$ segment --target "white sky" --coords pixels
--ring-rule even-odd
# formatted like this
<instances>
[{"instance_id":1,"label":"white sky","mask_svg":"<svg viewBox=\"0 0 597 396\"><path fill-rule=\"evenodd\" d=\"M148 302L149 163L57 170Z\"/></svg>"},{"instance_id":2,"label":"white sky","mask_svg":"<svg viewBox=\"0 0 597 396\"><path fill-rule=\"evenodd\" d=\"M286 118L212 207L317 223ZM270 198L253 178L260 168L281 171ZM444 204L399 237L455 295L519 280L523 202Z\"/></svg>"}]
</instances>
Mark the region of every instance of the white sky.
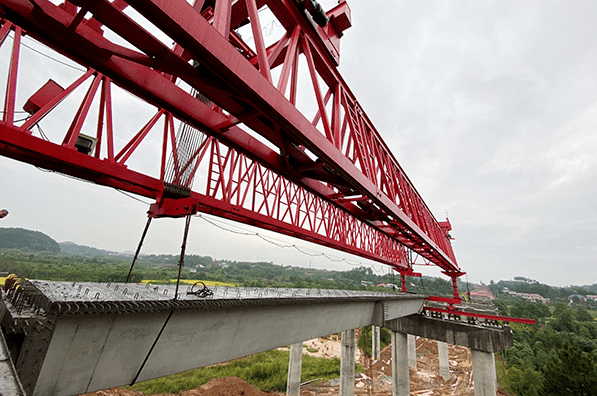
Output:
<instances>
[{"instance_id":1,"label":"white sky","mask_svg":"<svg viewBox=\"0 0 597 396\"><path fill-rule=\"evenodd\" d=\"M346 31L341 44L341 73L434 214L441 220L449 213L457 261L472 282L509 279L519 275L557 286L597 283L597 156L597 23L597 3L590 1L407 1L351 0L353 27ZM42 231L59 241L69 241L115 251L135 250L145 223L147 206L111 189L79 182L1 157L0 207L10 210L10 215L0 222L2 227L20 227ZM191 225L188 252L223 259L257 261L345 270L351 267L274 246L254 236L243 236L224 231L197 217ZM179 253L184 220L154 220L142 253ZM267 232L254 231L310 250L346 258L355 264L364 260ZM133 108L118 121L127 124L139 110ZM436 275L437 271L424 270L425 274ZM323 1L324 8L329 8L330 1Z\"/></svg>"}]
</instances>

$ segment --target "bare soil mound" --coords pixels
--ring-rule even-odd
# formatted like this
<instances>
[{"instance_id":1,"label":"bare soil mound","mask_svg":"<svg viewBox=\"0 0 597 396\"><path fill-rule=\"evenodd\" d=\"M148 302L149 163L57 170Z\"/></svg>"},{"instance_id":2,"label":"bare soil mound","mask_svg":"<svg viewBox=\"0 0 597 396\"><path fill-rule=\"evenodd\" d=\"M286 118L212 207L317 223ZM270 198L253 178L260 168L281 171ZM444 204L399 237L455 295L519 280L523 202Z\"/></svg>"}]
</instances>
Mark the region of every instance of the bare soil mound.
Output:
<instances>
[{"instance_id":1,"label":"bare soil mound","mask_svg":"<svg viewBox=\"0 0 597 396\"><path fill-rule=\"evenodd\" d=\"M245 381L237 377L226 377L222 378L213 379L200 387L188 391L184 391L176 395L171 393L158 395L153 396L282 396L282 393L269 393L260 391ZM136 392L129 390L116 388L90 393L83 396L145 396L145 393Z\"/></svg>"},{"instance_id":2,"label":"bare soil mound","mask_svg":"<svg viewBox=\"0 0 597 396\"><path fill-rule=\"evenodd\" d=\"M213 379L199 388L180 393L180 396L262 396L283 395L279 393L269 393L260 391L245 381L237 377L228 377L224 378Z\"/></svg>"}]
</instances>

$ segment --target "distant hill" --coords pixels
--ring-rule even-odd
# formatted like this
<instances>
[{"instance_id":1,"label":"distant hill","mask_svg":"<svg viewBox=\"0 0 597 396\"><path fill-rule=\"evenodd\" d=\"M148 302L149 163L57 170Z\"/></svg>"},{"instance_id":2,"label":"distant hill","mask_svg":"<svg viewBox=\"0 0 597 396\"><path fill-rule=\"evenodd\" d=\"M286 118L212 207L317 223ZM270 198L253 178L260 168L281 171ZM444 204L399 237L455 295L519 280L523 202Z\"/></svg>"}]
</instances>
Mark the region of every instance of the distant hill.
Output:
<instances>
[{"instance_id":1,"label":"distant hill","mask_svg":"<svg viewBox=\"0 0 597 396\"><path fill-rule=\"evenodd\" d=\"M44 233L37 231L28 230L20 228L0 228L0 248L14 248L18 249L23 248L28 248L37 251L46 251L54 253L59 253L61 249L58 243L53 239Z\"/></svg>"},{"instance_id":2,"label":"distant hill","mask_svg":"<svg viewBox=\"0 0 597 396\"><path fill-rule=\"evenodd\" d=\"M73 242L68 241L59 243L61 253L72 255L91 256L110 256L119 255L119 253L96 248L83 245L79 245Z\"/></svg>"}]
</instances>

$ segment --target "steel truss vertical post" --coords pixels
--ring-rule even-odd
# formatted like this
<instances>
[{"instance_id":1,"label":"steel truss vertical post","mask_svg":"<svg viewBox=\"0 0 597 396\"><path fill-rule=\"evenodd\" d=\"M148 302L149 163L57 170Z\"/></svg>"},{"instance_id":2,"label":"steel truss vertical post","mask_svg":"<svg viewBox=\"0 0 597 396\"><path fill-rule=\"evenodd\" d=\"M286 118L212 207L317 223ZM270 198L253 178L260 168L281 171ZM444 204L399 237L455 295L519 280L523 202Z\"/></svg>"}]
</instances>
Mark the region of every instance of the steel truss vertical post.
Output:
<instances>
[{"instance_id":1,"label":"steel truss vertical post","mask_svg":"<svg viewBox=\"0 0 597 396\"><path fill-rule=\"evenodd\" d=\"M14 39L12 49L6 93L5 97L3 119L2 119L6 124L11 125L14 123L14 117L16 94L17 75L19 63L20 46L22 30L19 26L14 27Z\"/></svg>"}]
</instances>

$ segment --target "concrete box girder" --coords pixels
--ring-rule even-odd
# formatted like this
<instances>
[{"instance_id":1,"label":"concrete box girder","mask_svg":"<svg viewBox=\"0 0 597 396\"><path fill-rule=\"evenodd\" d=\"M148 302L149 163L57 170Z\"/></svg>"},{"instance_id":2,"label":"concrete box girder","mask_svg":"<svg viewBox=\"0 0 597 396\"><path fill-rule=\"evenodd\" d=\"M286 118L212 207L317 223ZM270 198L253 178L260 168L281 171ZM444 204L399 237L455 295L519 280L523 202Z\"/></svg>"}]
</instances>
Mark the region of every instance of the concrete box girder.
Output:
<instances>
[{"instance_id":1,"label":"concrete box girder","mask_svg":"<svg viewBox=\"0 0 597 396\"><path fill-rule=\"evenodd\" d=\"M33 395L69 395L89 392L132 383L135 378L140 381L180 372L304 341L310 339L374 324L382 325L384 318L413 314L421 311L425 296L390 293L382 293L288 290L264 290L227 288L218 290L212 299L199 299L191 295L181 294L180 300L167 299L166 286L160 286L158 300L135 300L139 295L153 293L152 289L139 285L104 285L100 286L57 283L58 293L51 294L43 303L49 319L55 324L39 372L26 374L32 379ZM111 291L106 301L99 301L93 297L97 293L94 288ZM55 285L44 282L43 287L50 292Z\"/></svg>"},{"instance_id":2,"label":"concrete box girder","mask_svg":"<svg viewBox=\"0 0 597 396\"><path fill-rule=\"evenodd\" d=\"M179 372L261 352L318 337L371 324L376 302L353 303L347 304L334 303L311 306L259 307L234 310L203 312L182 311L174 313L140 376L139 381Z\"/></svg>"}]
</instances>

